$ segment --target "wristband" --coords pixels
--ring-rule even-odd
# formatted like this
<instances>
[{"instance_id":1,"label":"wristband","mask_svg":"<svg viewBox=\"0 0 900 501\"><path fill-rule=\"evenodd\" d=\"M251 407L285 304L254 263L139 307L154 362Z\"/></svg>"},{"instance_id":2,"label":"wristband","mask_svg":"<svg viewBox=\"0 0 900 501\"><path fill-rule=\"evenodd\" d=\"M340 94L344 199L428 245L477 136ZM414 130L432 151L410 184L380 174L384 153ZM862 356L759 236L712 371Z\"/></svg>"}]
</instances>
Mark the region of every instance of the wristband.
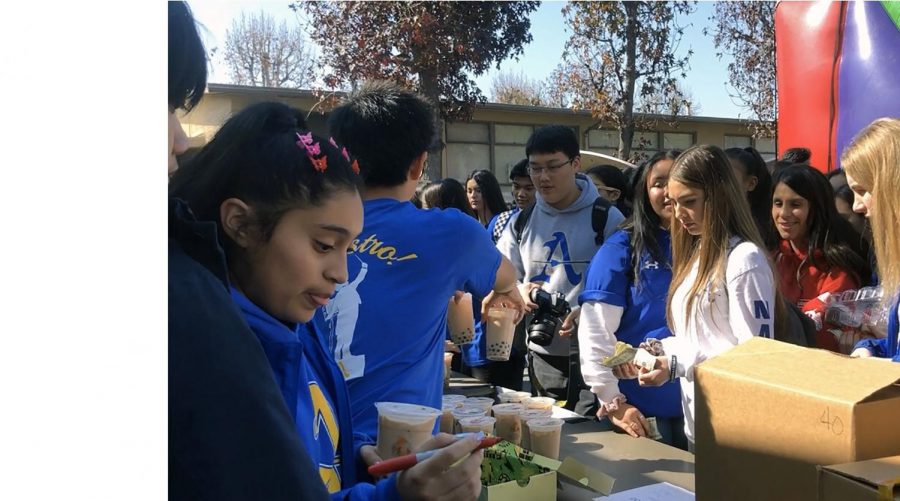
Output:
<instances>
[{"instance_id":1,"label":"wristband","mask_svg":"<svg viewBox=\"0 0 900 501\"><path fill-rule=\"evenodd\" d=\"M669 382L673 382L676 378L677 362L677 356L673 354L671 356L669 372Z\"/></svg>"}]
</instances>

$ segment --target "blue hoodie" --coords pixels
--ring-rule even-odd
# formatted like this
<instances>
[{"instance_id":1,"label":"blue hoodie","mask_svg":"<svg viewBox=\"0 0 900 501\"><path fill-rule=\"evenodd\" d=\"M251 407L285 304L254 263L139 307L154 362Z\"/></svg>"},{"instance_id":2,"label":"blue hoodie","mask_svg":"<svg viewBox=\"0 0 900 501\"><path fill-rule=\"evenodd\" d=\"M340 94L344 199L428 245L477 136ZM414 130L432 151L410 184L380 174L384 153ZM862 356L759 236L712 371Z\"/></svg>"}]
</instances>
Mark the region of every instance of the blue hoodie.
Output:
<instances>
[{"instance_id":1,"label":"blue hoodie","mask_svg":"<svg viewBox=\"0 0 900 501\"><path fill-rule=\"evenodd\" d=\"M635 284L632 275L632 249L629 233L623 230L618 231L606 240L589 265L584 291L579 296L579 305L592 300L624 308L619 328L615 333L616 338L633 346L637 346L647 338L663 339L672 335L666 324L666 297L672 277L670 234L661 228L657 233L659 247L666 259L666 263L657 263L645 250L640 259L640 285ZM683 414L679 382L669 382L660 387L640 387L637 379L619 380L619 389L626 397L628 402L649 416L666 417L681 417Z\"/></svg>"},{"instance_id":2,"label":"blue hoodie","mask_svg":"<svg viewBox=\"0 0 900 501\"><path fill-rule=\"evenodd\" d=\"M280 322L253 303L232 286L231 294L263 348L271 366L277 383L294 418L298 434L318 467L319 474L333 500L344 500L399 499L395 474L374 484L359 482L367 474L357 462L360 447L373 441L367 436L353 433L350 404L346 384L334 360L324 346L322 337L312 324L292 325Z\"/></svg>"}]
</instances>

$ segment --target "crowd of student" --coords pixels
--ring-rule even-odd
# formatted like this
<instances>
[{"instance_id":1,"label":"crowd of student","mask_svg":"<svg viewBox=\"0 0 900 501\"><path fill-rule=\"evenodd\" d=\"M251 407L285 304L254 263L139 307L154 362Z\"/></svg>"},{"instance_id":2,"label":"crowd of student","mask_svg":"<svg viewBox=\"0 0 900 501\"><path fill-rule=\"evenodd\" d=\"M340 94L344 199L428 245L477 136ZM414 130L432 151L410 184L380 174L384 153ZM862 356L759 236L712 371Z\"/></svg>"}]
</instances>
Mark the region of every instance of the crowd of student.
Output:
<instances>
[{"instance_id":1,"label":"crowd of student","mask_svg":"<svg viewBox=\"0 0 900 501\"><path fill-rule=\"evenodd\" d=\"M633 436L647 436L652 416L664 442L689 450L693 442L693 372L696 365L755 335L790 340L791 320L815 319L814 346L838 350L821 319L827 296L872 283L874 270L888 298L900 288L900 204L894 195L900 183L900 120L882 118L862 131L841 158L851 199L818 171L792 157L768 166L753 148L722 150L712 145L660 152L628 174L608 165L582 173L578 142L571 128L551 125L534 130L521 161L509 171L515 206L507 209L497 178L487 170L473 171L464 184L448 178L416 190L437 140L436 109L420 95L393 84L371 81L350 94L328 117L329 138L309 132L301 111L273 102L252 104L230 117L210 142L182 167L175 158L187 145L174 111L194 107L202 97L206 76L204 51L186 3L169 3L169 473L172 499L472 499L478 496L481 458L476 439L439 434L421 447L442 451L406 471L375 480L365 469L381 459L373 446L378 425L374 402L389 401L441 407L448 303L464 292L473 295L476 341L460 347L460 369L491 383L521 390L526 368L534 395L550 396L581 415L597 417ZM514 309L519 327L509 361L488 361L480 314L493 306ZM571 306L547 345L532 337L526 324L537 307L535 289L561 294ZM886 335L859 342L852 355L898 358L898 303L892 300ZM629 363L610 368L601 365L620 340L658 355L652 370Z\"/></svg>"}]
</instances>

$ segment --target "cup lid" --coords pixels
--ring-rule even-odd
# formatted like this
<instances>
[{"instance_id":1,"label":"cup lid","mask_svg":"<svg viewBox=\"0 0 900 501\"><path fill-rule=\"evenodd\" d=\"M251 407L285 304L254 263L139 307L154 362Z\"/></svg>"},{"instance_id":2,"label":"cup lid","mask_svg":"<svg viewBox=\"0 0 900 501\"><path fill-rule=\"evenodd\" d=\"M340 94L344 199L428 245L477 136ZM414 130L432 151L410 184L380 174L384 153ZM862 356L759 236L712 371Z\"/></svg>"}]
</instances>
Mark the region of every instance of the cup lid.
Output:
<instances>
[{"instance_id":1,"label":"cup lid","mask_svg":"<svg viewBox=\"0 0 900 501\"><path fill-rule=\"evenodd\" d=\"M445 394L447 395L443 395L442 400L444 402L459 402L464 401L468 398L464 395L454 394Z\"/></svg>"},{"instance_id":2,"label":"cup lid","mask_svg":"<svg viewBox=\"0 0 900 501\"><path fill-rule=\"evenodd\" d=\"M456 418L460 419L461 418L467 417L484 416L486 411L482 408L476 407L465 406L461 407L458 407L451 410L452 415Z\"/></svg>"},{"instance_id":3,"label":"cup lid","mask_svg":"<svg viewBox=\"0 0 900 501\"><path fill-rule=\"evenodd\" d=\"M544 405L548 404L553 405L556 403L556 400L550 397L530 397L523 402L527 408L531 404L539 404Z\"/></svg>"},{"instance_id":4,"label":"cup lid","mask_svg":"<svg viewBox=\"0 0 900 501\"><path fill-rule=\"evenodd\" d=\"M561 428L564 423L561 419L549 417L551 418L542 418L529 420L527 423L530 430L535 431L550 430L558 428Z\"/></svg>"},{"instance_id":5,"label":"cup lid","mask_svg":"<svg viewBox=\"0 0 900 501\"><path fill-rule=\"evenodd\" d=\"M505 403L494 405L492 408L495 413L506 414L518 413L524 410L524 406L518 403Z\"/></svg>"},{"instance_id":6,"label":"cup lid","mask_svg":"<svg viewBox=\"0 0 900 501\"><path fill-rule=\"evenodd\" d=\"M502 392L498 394L498 398L504 403L509 402L520 403L526 399L531 398L531 394L527 392L514 391L512 392Z\"/></svg>"},{"instance_id":7,"label":"cup lid","mask_svg":"<svg viewBox=\"0 0 900 501\"><path fill-rule=\"evenodd\" d=\"M551 417L552 413L552 410L544 409L526 409L520 412L520 417L524 420L538 419L542 418Z\"/></svg>"},{"instance_id":8,"label":"cup lid","mask_svg":"<svg viewBox=\"0 0 900 501\"><path fill-rule=\"evenodd\" d=\"M379 415L391 416L403 419L419 421L423 422L435 418L440 415L442 411L431 407L406 403L392 402L376 402L375 405L378 411Z\"/></svg>"},{"instance_id":9,"label":"cup lid","mask_svg":"<svg viewBox=\"0 0 900 501\"><path fill-rule=\"evenodd\" d=\"M458 420L460 425L465 425L480 426L488 424L492 424L496 422L496 420L494 417L486 416L475 416L471 417L465 417Z\"/></svg>"},{"instance_id":10,"label":"cup lid","mask_svg":"<svg viewBox=\"0 0 900 501\"><path fill-rule=\"evenodd\" d=\"M489 397L469 397L465 399L465 403L469 404L470 403L480 405L484 404L489 403L493 405L494 403L494 399Z\"/></svg>"}]
</instances>

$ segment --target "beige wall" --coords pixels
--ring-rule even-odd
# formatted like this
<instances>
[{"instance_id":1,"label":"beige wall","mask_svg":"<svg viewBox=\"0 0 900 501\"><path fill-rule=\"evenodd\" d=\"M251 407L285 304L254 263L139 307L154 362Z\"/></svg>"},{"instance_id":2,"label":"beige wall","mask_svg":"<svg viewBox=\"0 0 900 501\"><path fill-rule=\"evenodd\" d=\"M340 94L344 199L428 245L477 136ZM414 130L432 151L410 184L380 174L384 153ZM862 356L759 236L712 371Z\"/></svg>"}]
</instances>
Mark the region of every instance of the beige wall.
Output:
<instances>
[{"instance_id":1,"label":"beige wall","mask_svg":"<svg viewBox=\"0 0 900 501\"><path fill-rule=\"evenodd\" d=\"M189 138L191 147L200 147L210 140L223 122L234 112L252 103L269 100L276 100L304 110L309 110L317 105L317 99L308 92L284 89L245 88L212 84L211 90L194 110L182 117L182 123ZM555 123L576 128L583 149L587 148L587 131L597 123L587 112L574 112L570 110L522 107L489 104L475 110L472 121L490 124L512 124L541 125ZM747 126L735 120L724 119L720 120L705 118L698 121L689 117L682 120L676 127L660 120L656 122L654 130L693 133L696 144L713 144L723 148L725 135L751 136ZM327 134L325 121L327 116L317 111L309 114L308 121L310 129L319 134ZM504 167L493 165L501 183L506 183ZM446 167L450 161L446 149L442 153L445 176L448 172Z\"/></svg>"}]
</instances>

